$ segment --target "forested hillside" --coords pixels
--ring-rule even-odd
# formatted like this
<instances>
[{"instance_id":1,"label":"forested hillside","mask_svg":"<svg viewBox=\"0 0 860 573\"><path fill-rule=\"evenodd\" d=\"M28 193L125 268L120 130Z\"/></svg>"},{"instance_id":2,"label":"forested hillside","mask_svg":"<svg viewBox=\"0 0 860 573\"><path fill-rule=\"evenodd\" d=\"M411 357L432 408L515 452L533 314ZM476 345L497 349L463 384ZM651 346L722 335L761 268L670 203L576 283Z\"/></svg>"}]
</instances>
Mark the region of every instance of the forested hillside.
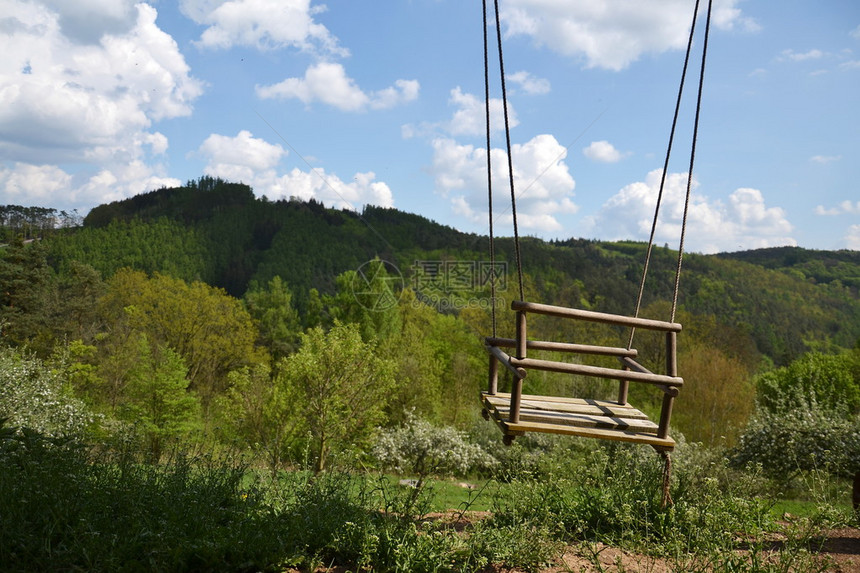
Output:
<instances>
[{"instance_id":1,"label":"forested hillside","mask_svg":"<svg viewBox=\"0 0 860 573\"><path fill-rule=\"evenodd\" d=\"M148 419L147 443L156 456L164 441L201 432L210 440L246 442L275 465L306 446L324 461L329 450L362 445L358 438L340 444L308 443L309 435L331 436L331 428L314 430L315 419L285 406L312 387L316 372L304 368L328 355L371 356L380 361L359 387L385 389L345 426L353 436L369 436L372 425L394 425L411 416L463 428L479 410L477 394L485 383L485 357L479 337L491 332L488 272L498 273L499 332L509 335L514 324L506 307L517 295L512 239L497 239L497 268L488 267L488 239L392 209L368 207L361 212L328 209L316 201L256 199L248 186L205 177L179 188L162 189L93 209L80 224L49 224L59 218L56 211L8 207L18 225L4 228L8 238L0 259L1 330L5 345L30 351L67 377L75 395L108 419L123 423ZM681 279L679 320L684 326L679 349L682 376L689 380L672 421L692 440L736 439L753 410L756 374L791 363L809 351L835 353L854 348L860 338L859 264L856 253L816 253L794 248L712 256L686 255ZM549 242L527 237L521 241L526 299L627 315L633 311L646 245L632 242L610 243L583 239ZM641 315L666 320L668 316L678 253L659 246L654 251ZM625 345L624 332L579 330L546 317L529 326L535 337L578 341L599 337L601 343ZM608 392L602 385L551 373L529 378L528 392ZM352 387L344 386L319 407L341 412ZM659 410L659 398L631 389L637 405L650 413ZM349 400L361 404L369 390Z\"/></svg>"},{"instance_id":2,"label":"forested hillside","mask_svg":"<svg viewBox=\"0 0 860 573\"><path fill-rule=\"evenodd\" d=\"M247 186L204 177L181 188L163 189L92 209L81 227L59 234L49 245L50 264L63 275L74 261L90 264L106 278L125 266L151 273L158 271L186 280L201 280L240 298L251 284L263 285L278 275L289 287L300 312L304 312L312 287L324 294L334 294L336 276L375 258L392 262L403 275L405 286L420 287L415 261L487 261L488 238L462 233L419 216L370 206L360 213L327 209L317 202L256 200ZM860 336L860 253L810 251L798 248L780 248L707 256L690 254L685 257L680 296L682 308L693 314L740 330L752 337L757 350L778 364L786 364L809 349L853 348ZM645 251L642 243L609 243L579 239L551 243L529 238L523 241L522 259L532 296L537 300L620 313L632 312ZM677 252L656 247L644 305L671 299ZM514 269L511 240L497 242L500 258L508 262L508 276Z\"/></svg>"}]
</instances>

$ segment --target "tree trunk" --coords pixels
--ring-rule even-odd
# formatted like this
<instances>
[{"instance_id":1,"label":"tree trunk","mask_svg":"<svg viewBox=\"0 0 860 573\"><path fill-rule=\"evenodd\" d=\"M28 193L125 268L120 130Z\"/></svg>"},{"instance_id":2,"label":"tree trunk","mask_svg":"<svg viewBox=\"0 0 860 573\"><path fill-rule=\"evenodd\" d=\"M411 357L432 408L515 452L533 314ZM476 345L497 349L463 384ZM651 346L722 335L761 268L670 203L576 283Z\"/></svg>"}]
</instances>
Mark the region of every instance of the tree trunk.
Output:
<instances>
[{"instance_id":1,"label":"tree trunk","mask_svg":"<svg viewBox=\"0 0 860 573\"><path fill-rule=\"evenodd\" d=\"M326 437L322 436L319 442L319 453L316 462L315 469L315 473L321 473L325 468L327 449L327 442Z\"/></svg>"}]
</instances>

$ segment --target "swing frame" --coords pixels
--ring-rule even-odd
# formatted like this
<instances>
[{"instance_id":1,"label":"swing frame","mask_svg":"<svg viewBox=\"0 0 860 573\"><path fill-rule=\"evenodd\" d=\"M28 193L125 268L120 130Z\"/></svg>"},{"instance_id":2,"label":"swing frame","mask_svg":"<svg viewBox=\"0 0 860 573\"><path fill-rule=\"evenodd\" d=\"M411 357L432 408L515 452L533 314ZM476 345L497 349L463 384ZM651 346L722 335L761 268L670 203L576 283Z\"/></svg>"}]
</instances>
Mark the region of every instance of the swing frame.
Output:
<instances>
[{"instance_id":1,"label":"swing frame","mask_svg":"<svg viewBox=\"0 0 860 573\"><path fill-rule=\"evenodd\" d=\"M580 436L650 445L661 452L672 452L675 446L674 440L668 435L674 399L678 396L684 382L677 372L677 335L683 327L676 323L513 300L510 308L516 312L516 338L485 337L485 347L489 355L488 389L481 393L484 417L495 421L502 431L505 443L510 444L515 437L530 431ZM665 337L665 374L653 373L637 362L637 349L558 342L529 340L527 333L528 313L662 332ZM619 381L617 400L613 401L523 394L523 382L530 370L549 371L606 379L614 379ZM643 413L630 405L627 400L630 381L658 387L663 393L659 423L655 424ZM619 369L600 367L570 362L536 359L528 357L528 349L553 351L571 355L599 355L616 357L619 362ZM499 364L511 373L513 380L511 393L498 392ZM502 349L512 349L512 356Z\"/></svg>"}]
</instances>

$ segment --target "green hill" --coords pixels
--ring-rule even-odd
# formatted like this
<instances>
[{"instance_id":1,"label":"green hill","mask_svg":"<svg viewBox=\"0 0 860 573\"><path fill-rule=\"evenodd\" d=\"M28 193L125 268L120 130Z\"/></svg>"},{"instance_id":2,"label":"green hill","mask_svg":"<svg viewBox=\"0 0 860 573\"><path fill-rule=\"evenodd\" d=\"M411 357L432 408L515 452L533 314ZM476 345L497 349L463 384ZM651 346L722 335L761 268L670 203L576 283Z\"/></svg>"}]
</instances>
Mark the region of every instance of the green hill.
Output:
<instances>
[{"instance_id":1,"label":"green hill","mask_svg":"<svg viewBox=\"0 0 860 573\"><path fill-rule=\"evenodd\" d=\"M123 267L165 273L187 280L199 279L241 297L252 283L262 284L278 275L290 286L301 313L311 288L331 294L336 276L376 257L397 265L407 285L416 286L415 261L457 261L477 264L487 260L487 237L463 233L420 216L391 209L367 206L361 213L327 208L315 201L256 199L248 186L205 177L180 188L162 189L94 208L79 227L55 233L48 242L50 263L62 275L75 260L92 265L106 277ZM854 347L860 337L860 253L813 251L793 247L712 255L686 255L681 281L680 303L684 312L750 334L758 351L783 365L810 349L829 350ZM528 294L545 302L627 314L633 311L646 244L634 242L613 243L580 239L551 242L526 237L521 244ZM671 300L677 252L658 247L654 251L644 307ZM513 245L510 237L497 240L497 259L508 262L508 278L513 279Z\"/></svg>"}]
</instances>

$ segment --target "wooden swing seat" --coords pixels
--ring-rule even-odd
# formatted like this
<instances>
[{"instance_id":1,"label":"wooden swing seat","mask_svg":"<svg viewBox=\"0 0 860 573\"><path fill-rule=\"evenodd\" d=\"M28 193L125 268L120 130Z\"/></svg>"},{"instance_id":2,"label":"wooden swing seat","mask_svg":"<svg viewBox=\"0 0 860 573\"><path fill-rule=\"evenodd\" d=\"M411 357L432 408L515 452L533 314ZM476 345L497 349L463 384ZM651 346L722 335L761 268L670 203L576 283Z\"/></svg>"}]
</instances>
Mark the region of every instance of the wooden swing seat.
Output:
<instances>
[{"instance_id":1,"label":"wooden swing seat","mask_svg":"<svg viewBox=\"0 0 860 573\"><path fill-rule=\"evenodd\" d=\"M659 451L671 452L676 444L668 433L673 402L684 380L677 376L676 335L681 329L681 324L519 301L513 301L511 307L517 314L517 335L515 339L487 337L484 342L490 358L489 389L481 394L485 417L494 420L503 432L506 443L527 432L539 432L587 437L650 445ZM666 337L666 374L655 374L636 362L637 350L633 349L557 342L528 340L526 326L528 313L533 313L606 324L664 332ZM619 381L618 401L613 401L568 397L527 395L522 393L523 381L530 370L551 371ZM627 402L629 382L649 384L659 388L664 393L660 419L657 424ZM619 368L600 367L568 362L528 358L527 353L529 349L561 352L565 354L615 356L619 361ZM498 369L499 363L511 372L514 380L511 393L498 392ZM504 349L514 349L514 356L509 355Z\"/></svg>"}]
</instances>

